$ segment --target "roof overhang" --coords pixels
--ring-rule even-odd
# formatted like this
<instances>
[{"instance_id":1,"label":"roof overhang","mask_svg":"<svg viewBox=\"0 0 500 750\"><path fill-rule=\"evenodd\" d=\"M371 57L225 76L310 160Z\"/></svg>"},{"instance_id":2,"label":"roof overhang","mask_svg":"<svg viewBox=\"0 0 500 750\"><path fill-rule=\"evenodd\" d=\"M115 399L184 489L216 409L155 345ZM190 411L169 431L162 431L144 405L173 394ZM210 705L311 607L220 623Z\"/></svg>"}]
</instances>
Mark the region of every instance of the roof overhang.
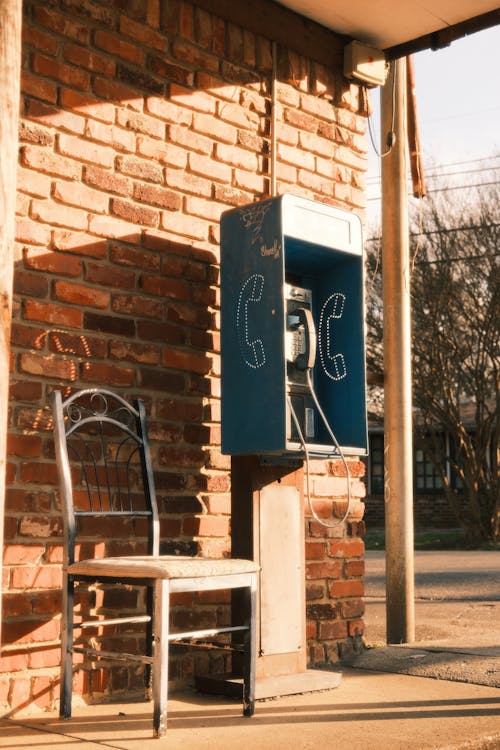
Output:
<instances>
[{"instance_id":1,"label":"roof overhang","mask_svg":"<svg viewBox=\"0 0 500 750\"><path fill-rule=\"evenodd\" d=\"M279 4L333 31L366 43L386 52L387 58L396 58L425 49L437 49L448 45L457 38L500 24L500 12L497 0L377 0L292 0L280 0Z\"/></svg>"}]
</instances>

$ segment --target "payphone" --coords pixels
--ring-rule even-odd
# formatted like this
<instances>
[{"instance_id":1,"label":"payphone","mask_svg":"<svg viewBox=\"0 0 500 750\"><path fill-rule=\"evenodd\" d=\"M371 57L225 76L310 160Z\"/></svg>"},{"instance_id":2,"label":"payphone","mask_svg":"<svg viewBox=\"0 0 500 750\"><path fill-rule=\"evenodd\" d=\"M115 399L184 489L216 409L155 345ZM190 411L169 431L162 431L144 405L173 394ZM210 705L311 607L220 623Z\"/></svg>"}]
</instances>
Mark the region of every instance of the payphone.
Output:
<instances>
[{"instance_id":1,"label":"payphone","mask_svg":"<svg viewBox=\"0 0 500 750\"><path fill-rule=\"evenodd\" d=\"M356 214L296 196L285 195L225 212L221 220L221 340L222 364L222 452L234 455L303 456L305 449L310 456L365 455L367 448L364 340L363 265L361 223Z\"/></svg>"}]
</instances>

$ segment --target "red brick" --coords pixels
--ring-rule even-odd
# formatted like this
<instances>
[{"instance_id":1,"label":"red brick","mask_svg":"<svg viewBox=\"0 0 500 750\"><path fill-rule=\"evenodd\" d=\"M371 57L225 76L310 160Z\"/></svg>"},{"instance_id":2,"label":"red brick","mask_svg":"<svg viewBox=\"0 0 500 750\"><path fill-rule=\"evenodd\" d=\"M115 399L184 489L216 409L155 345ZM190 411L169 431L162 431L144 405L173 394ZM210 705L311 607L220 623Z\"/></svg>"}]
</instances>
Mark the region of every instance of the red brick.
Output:
<instances>
[{"instance_id":1,"label":"red brick","mask_svg":"<svg viewBox=\"0 0 500 750\"><path fill-rule=\"evenodd\" d=\"M219 61L216 56L204 51L195 45L181 39L175 39L172 43L171 48L172 54L174 58L184 64L188 63L192 66L203 70L210 73L218 73Z\"/></svg>"},{"instance_id":2,"label":"red brick","mask_svg":"<svg viewBox=\"0 0 500 750\"><path fill-rule=\"evenodd\" d=\"M24 708L29 704L31 683L30 679L19 678L11 681L11 689L9 693L9 705L14 710Z\"/></svg>"},{"instance_id":3,"label":"red brick","mask_svg":"<svg viewBox=\"0 0 500 750\"><path fill-rule=\"evenodd\" d=\"M146 136L150 136L156 139L164 139L165 133L165 125L157 119L141 113L141 114L134 112L120 106L117 111L117 124L129 130Z\"/></svg>"},{"instance_id":4,"label":"red brick","mask_svg":"<svg viewBox=\"0 0 500 750\"><path fill-rule=\"evenodd\" d=\"M71 354L79 357L103 359L107 353L107 342L103 339L99 339L95 337L90 337L86 334L73 334L61 331L51 331L49 334L49 349L54 352L62 354Z\"/></svg>"},{"instance_id":5,"label":"red brick","mask_svg":"<svg viewBox=\"0 0 500 750\"><path fill-rule=\"evenodd\" d=\"M184 170L174 169L167 169L166 181L169 186L177 189L183 192L191 193L198 196L202 195L208 198L212 195L212 183L211 179L193 175Z\"/></svg>"},{"instance_id":6,"label":"red brick","mask_svg":"<svg viewBox=\"0 0 500 750\"><path fill-rule=\"evenodd\" d=\"M62 586L62 577L60 568L56 571L53 566L42 568L18 568L13 570L13 580L14 588L56 588ZM27 643L38 643L54 641L60 636L60 622L54 618L46 621L35 620L29 623L30 628L17 629L17 637L12 639L12 645ZM11 637L16 625L10 622L6 628L7 634Z\"/></svg>"},{"instance_id":7,"label":"red brick","mask_svg":"<svg viewBox=\"0 0 500 750\"><path fill-rule=\"evenodd\" d=\"M163 301L151 300L138 295L113 295L111 305L111 309L115 312L124 315L132 315L136 317L141 317L161 319L164 305ZM147 336L143 336L144 332L141 327L144 323L138 320L137 324L138 328L137 333L140 339L147 338L151 338ZM174 343L185 343L184 337L182 341ZM159 325L166 325L161 323Z\"/></svg>"},{"instance_id":8,"label":"red brick","mask_svg":"<svg viewBox=\"0 0 500 750\"><path fill-rule=\"evenodd\" d=\"M96 307L102 309L108 307L110 299L110 293L82 285L64 281L56 281L54 285L54 299L76 305Z\"/></svg>"},{"instance_id":9,"label":"red brick","mask_svg":"<svg viewBox=\"0 0 500 750\"><path fill-rule=\"evenodd\" d=\"M32 170L19 167L17 173L17 190L38 197L46 198L49 197L51 188L51 181L50 177L38 173Z\"/></svg>"},{"instance_id":10,"label":"red brick","mask_svg":"<svg viewBox=\"0 0 500 750\"><path fill-rule=\"evenodd\" d=\"M59 360L50 355L41 355L33 353L21 355L19 366L21 372L23 372L44 377L53 377L71 381L76 381L78 373L76 364L68 360Z\"/></svg>"},{"instance_id":11,"label":"red brick","mask_svg":"<svg viewBox=\"0 0 500 750\"><path fill-rule=\"evenodd\" d=\"M183 528L183 533L190 536L195 536L222 537L227 536L229 529L229 520L227 517L207 516L193 517L184 519Z\"/></svg>"},{"instance_id":12,"label":"red brick","mask_svg":"<svg viewBox=\"0 0 500 750\"><path fill-rule=\"evenodd\" d=\"M115 61L108 57L100 54L89 48L74 44L66 43L63 50L63 54L65 61L84 68L96 73L100 73L113 80L115 74L116 65Z\"/></svg>"},{"instance_id":13,"label":"red brick","mask_svg":"<svg viewBox=\"0 0 500 750\"><path fill-rule=\"evenodd\" d=\"M62 523L59 517L54 518L44 514L45 515L25 516L21 519L19 526L19 537L44 538L51 537L57 535L61 535L62 531Z\"/></svg>"},{"instance_id":14,"label":"red brick","mask_svg":"<svg viewBox=\"0 0 500 750\"><path fill-rule=\"evenodd\" d=\"M41 591L33 595L33 614L49 614L60 611L62 599L62 591Z\"/></svg>"},{"instance_id":15,"label":"red brick","mask_svg":"<svg viewBox=\"0 0 500 750\"><path fill-rule=\"evenodd\" d=\"M117 168L123 173L146 181L159 183L163 182L163 170L161 166L150 162L150 161L133 157L126 157L125 156L117 158Z\"/></svg>"},{"instance_id":16,"label":"red brick","mask_svg":"<svg viewBox=\"0 0 500 750\"><path fill-rule=\"evenodd\" d=\"M55 199L67 204L94 211L96 213L103 213L107 212L109 200L107 196L100 192L76 183L70 182L56 181L54 184L53 195Z\"/></svg>"},{"instance_id":17,"label":"red brick","mask_svg":"<svg viewBox=\"0 0 500 750\"><path fill-rule=\"evenodd\" d=\"M255 173L237 169L235 169L234 178L233 182L234 186L246 190L252 191L258 194L265 192L265 181L267 178L263 175L255 174Z\"/></svg>"},{"instance_id":18,"label":"red brick","mask_svg":"<svg viewBox=\"0 0 500 750\"><path fill-rule=\"evenodd\" d=\"M101 385L105 384L120 387L130 386L134 384L134 370L131 368L118 367L118 366L90 362L82 365L81 377L83 381L88 382L97 383Z\"/></svg>"},{"instance_id":19,"label":"red brick","mask_svg":"<svg viewBox=\"0 0 500 750\"><path fill-rule=\"evenodd\" d=\"M49 106L41 102L28 99L26 105L26 116L47 126L52 126L69 132L80 135L84 133L85 119L79 115L76 115L71 112L65 111L58 106Z\"/></svg>"},{"instance_id":20,"label":"red brick","mask_svg":"<svg viewBox=\"0 0 500 750\"><path fill-rule=\"evenodd\" d=\"M207 357L193 354L189 352L166 348L163 353L162 360L163 365L168 368L185 370L202 374L206 374L210 371L212 364L211 360Z\"/></svg>"},{"instance_id":21,"label":"red brick","mask_svg":"<svg viewBox=\"0 0 500 750\"><path fill-rule=\"evenodd\" d=\"M134 190L134 198L135 200L170 210L180 210L182 201L180 195L170 190L152 185L142 184L136 183Z\"/></svg>"},{"instance_id":22,"label":"red brick","mask_svg":"<svg viewBox=\"0 0 500 750\"><path fill-rule=\"evenodd\" d=\"M50 130L40 127L40 126L30 122L21 120L18 131L19 133L19 141L46 146L50 146L53 145L55 139L54 135Z\"/></svg>"},{"instance_id":23,"label":"red brick","mask_svg":"<svg viewBox=\"0 0 500 750\"><path fill-rule=\"evenodd\" d=\"M319 638L322 640L339 640L347 637L347 625L345 621L338 621L330 622L326 621L319 623Z\"/></svg>"},{"instance_id":24,"label":"red brick","mask_svg":"<svg viewBox=\"0 0 500 750\"><path fill-rule=\"evenodd\" d=\"M33 57L32 67L34 72L46 77L54 79L78 89L86 90L89 86L90 80L88 73L72 66L67 65L49 57L36 53Z\"/></svg>"},{"instance_id":25,"label":"red brick","mask_svg":"<svg viewBox=\"0 0 500 750\"><path fill-rule=\"evenodd\" d=\"M84 326L88 329L121 336L134 336L135 332L135 321L128 318L122 318L114 316L101 314L93 312L86 312L84 315Z\"/></svg>"},{"instance_id":26,"label":"red brick","mask_svg":"<svg viewBox=\"0 0 500 750\"><path fill-rule=\"evenodd\" d=\"M82 44L88 44L89 40L89 31L87 26L73 22L66 16L61 15L56 11L40 6L34 8L34 18L36 22L64 37L73 39Z\"/></svg>"},{"instance_id":27,"label":"red brick","mask_svg":"<svg viewBox=\"0 0 500 750\"><path fill-rule=\"evenodd\" d=\"M114 152L110 147L98 145L69 135L61 134L58 137L58 145L60 153L71 158L90 163L94 166L108 167L112 167L114 163Z\"/></svg>"},{"instance_id":28,"label":"red brick","mask_svg":"<svg viewBox=\"0 0 500 750\"><path fill-rule=\"evenodd\" d=\"M59 274L73 277L80 276L83 268L81 260L77 258L68 257L52 251L38 248L25 248L23 255L25 265L30 268L46 272Z\"/></svg>"},{"instance_id":29,"label":"red brick","mask_svg":"<svg viewBox=\"0 0 500 750\"><path fill-rule=\"evenodd\" d=\"M158 341L164 343L175 345L182 345L186 343L186 333L182 327L156 320L137 321L137 333L140 339L148 341Z\"/></svg>"},{"instance_id":30,"label":"red brick","mask_svg":"<svg viewBox=\"0 0 500 750\"><path fill-rule=\"evenodd\" d=\"M45 227L27 218L18 218L16 221L16 241L37 245L42 245L46 246L50 240L50 231Z\"/></svg>"},{"instance_id":31,"label":"red brick","mask_svg":"<svg viewBox=\"0 0 500 750\"><path fill-rule=\"evenodd\" d=\"M22 32L23 43L36 49L38 49L50 55L56 56L59 50L60 44L59 40L55 38L53 34L46 33L46 32L23 23Z\"/></svg>"},{"instance_id":32,"label":"red brick","mask_svg":"<svg viewBox=\"0 0 500 750\"><path fill-rule=\"evenodd\" d=\"M4 565L20 565L28 563L36 563L40 561L45 551L45 547L42 545L10 544L5 544L3 552L3 561ZM23 612L19 611L15 612L11 611L11 614L22 614ZM11 601L12 597L8 600ZM11 610L13 609L11 604Z\"/></svg>"},{"instance_id":33,"label":"red brick","mask_svg":"<svg viewBox=\"0 0 500 750\"><path fill-rule=\"evenodd\" d=\"M114 122L115 116L115 105L110 102L104 102L86 93L82 93L70 89L62 88L60 92L60 104L64 109L68 109L110 124Z\"/></svg>"},{"instance_id":34,"label":"red brick","mask_svg":"<svg viewBox=\"0 0 500 750\"><path fill-rule=\"evenodd\" d=\"M40 382L11 380L9 392L11 400L23 401L40 402L42 395L42 386ZM45 332L35 329L36 335L34 335L35 341L35 346L32 348L42 348L46 336Z\"/></svg>"},{"instance_id":35,"label":"red brick","mask_svg":"<svg viewBox=\"0 0 500 750\"><path fill-rule=\"evenodd\" d=\"M332 598L359 597L364 596L364 581L348 580L346 581L334 581L329 584L329 593Z\"/></svg>"},{"instance_id":36,"label":"red brick","mask_svg":"<svg viewBox=\"0 0 500 750\"><path fill-rule=\"evenodd\" d=\"M131 180L126 177L108 171L98 167L87 165L84 169L84 173L83 178L84 182L95 187L105 191L122 195L128 196L132 195L133 189L133 184Z\"/></svg>"},{"instance_id":37,"label":"red brick","mask_svg":"<svg viewBox=\"0 0 500 750\"><path fill-rule=\"evenodd\" d=\"M21 90L25 95L29 95L49 103L54 104L57 102L57 87L56 85L33 74L26 71L21 72Z\"/></svg>"},{"instance_id":38,"label":"red brick","mask_svg":"<svg viewBox=\"0 0 500 750\"><path fill-rule=\"evenodd\" d=\"M87 213L82 210L73 208L63 207L51 201L35 200L31 201L31 217L36 220L49 224L57 226L63 226L79 230L87 228Z\"/></svg>"},{"instance_id":39,"label":"red brick","mask_svg":"<svg viewBox=\"0 0 500 750\"><path fill-rule=\"evenodd\" d=\"M190 296L189 284L183 280L174 279L157 276L147 276L145 275L141 277L141 289L148 294L152 294L164 297L171 297L177 300L188 300Z\"/></svg>"},{"instance_id":40,"label":"red brick","mask_svg":"<svg viewBox=\"0 0 500 750\"><path fill-rule=\"evenodd\" d=\"M325 543L323 542L306 542L306 560L322 560L326 557Z\"/></svg>"},{"instance_id":41,"label":"red brick","mask_svg":"<svg viewBox=\"0 0 500 750\"><path fill-rule=\"evenodd\" d=\"M106 78L96 77L93 83L93 90L96 95L107 101L126 102L127 106L141 113L143 106L143 96L137 96L137 90L118 82Z\"/></svg>"},{"instance_id":42,"label":"red brick","mask_svg":"<svg viewBox=\"0 0 500 750\"><path fill-rule=\"evenodd\" d=\"M124 129L105 123L88 119L86 124L85 131L85 136L89 139L108 144L118 151L131 152L135 152L136 148L136 143L135 134Z\"/></svg>"},{"instance_id":43,"label":"red brick","mask_svg":"<svg viewBox=\"0 0 500 750\"><path fill-rule=\"evenodd\" d=\"M212 153L213 147L213 143L211 139L206 136L193 132L191 129L180 124L170 125L168 129L168 134L169 140L193 151L208 155Z\"/></svg>"},{"instance_id":44,"label":"red brick","mask_svg":"<svg viewBox=\"0 0 500 750\"><path fill-rule=\"evenodd\" d=\"M192 121L192 113L188 110L184 110L173 103L159 97L152 96L147 98L146 103L146 108L147 112L170 123L174 123L178 125L189 126Z\"/></svg>"},{"instance_id":45,"label":"red brick","mask_svg":"<svg viewBox=\"0 0 500 750\"><path fill-rule=\"evenodd\" d=\"M135 203L131 203L119 198L112 198L110 202L110 208L111 212L136 225L144 225L154 227L158 225L159 221L159 212L145 206L139 206Z\"/></svg>"},{"instance_id":46,"label":"red brick","mask_svg":"<svg viewBox=\"0 0 500 750\"><path fill-rule=\"evenodd\" d=\"M35 457L41 455L41 437L30 435L16 435L10 434L7 438L7 456Z\"/></svg>"},{"instance_id":47,"label":"red brick","mask_svg":"<svg viewBox=\"0 0 500 750\"><path fill-rule=\"evenodd\" d=\"M364 553L364 544L362 540L358 538L358 539L335 540L328 543L329 555L333 557L361 557Z\"/></svg>"},{"instance_id":48,"label":"red brick","mask_svg":"<svg viewBox=\"0 0 500 750\"><path fill-rule=\"evenodd\" d=\"M135 45L125 41L118 35L107 31L97 30L94 36L94 43L96 47L116 56L134 63L139 66L142 66L144 61L144 53L140 46Z\"/></svg>"},{"instance_id":49,"label":"red brick","mask_svg":"<svg viewBox=\"0 0 500 750\"><path fill-rule=\"evenodd\" d=\"M66 230L54 230L52 237L52 243L54 248L58 251L96 258L102 258L106 257L108 244L106 240L102 239L98 239L85 233L79 232L73 232ZM66 268L65 264L73 260L75 264L75 268L79 269L78 273L67 273L64 275L77 275L81 272L82 266L81 261L52 253L50 254L55 255L62 264L62 269Z\"/></svg>"},{"instance_id":50,"label":"red brick","mask_svg":"<svg viewBox=\"0 0 500 750\"><path fill-rule=\"evenodd\" d=\"M25 166L44 173L56 175L70 179L79 180L82 172L82 166L77 162L70 160L49 152L45 149L31 146L24 146L21 150L21 163Z\"/></svg>"},{"instance_id":51,"label":"red brick","mask_svg":"<svg viewBox=\"0 0 500 750\"><path fill-rule=\"evenodd\" d=\"M306 579L311 580L325 578L329 578L336 579L340 578L342 570L342 563L339 561L324 561L320 562L310 562L306 564Z\"/></svg>"},{"instance_id":52,"label":"red brick","mask_svg":"<svg viewBox=\"0 0 500 750\"><path fill-rule=\"evenodd\" d=\"M82 312L78 310L57 305L40 303L33 300L25 300L24 305L24 315L27 320L35 320L48 323L76 328L81 328L82 324Z\"/></svg>"},{"instance_id":53,"label":"red brick","mask_svg":"<svg viewBox=\"0 0 500 750\"><path fill-rule=\"evenodd\" d=\"M42 298L46 297L48 292L48 281L38 274L30 273L18 270L14 276L14 286L13 286L15 294L21 296L32 296Z\"/></svg>"},{"instance_id":54,"label":"red brick","mask_svg":"<svg viewBox=\"0 0 500 750\"><path fill-rule=\"evenodd\" d=\"M365 610L364 602L360 599L348 599L340 602L340 607L342 615L345 619L349 619L358 618L362 616Z\"/></svg>"},{"instance_id":55,"label":"red brick","mask_svg":"<svg viewBox=\"0 0 500 750\"><path fill-rule=\"evenodd\" d=\"M99 216L91 216L89 220L89 231L99 236L106 238L113 238L122 240L131 243L140 241L140 231L135 229L130 223L113 217L97 215Z\"/></svg>"},{"instance_id":56,"label":"red brick","mask_svg":"<svg viewBox=\"0 0 500 750\"><path fill-rule=\"evenodd\" d=\"M118 268L95 264L88 262L86 270L86 280L92 283L100 284L109 287L124 289L133 289L135 286L135 273L126 269Z\"/></svg>"},{"instance_id":57,"label":"red brick","mask_svg":"<svg viewBox=\"0 0 500 750\"><path fill-rule=\"evenodd\" d=\"M159 256L155 253L144 250L115 243L110 243L110 260L121 265L129 266L152 271L159 270L161 265Z\"/></svg>"},{"instance_id":58,"label":"red brick","mask_svg":"<svg viewBox=\"0 0 500 750\"><path fill-rule=\"evenodd\" d=\"M160 360L160 352L159 348L142 344L136 344L120 341L110 341L109 356L114 359L136 362L147 364L158 364Z\"/></svg>"},{"instance_id":59,"label":"red brick","mask_svg":"<svg viewBox=\"0 0 500 750\"><path fill-rule=\"evenodd\" d=\"M40 708L48 710L53 708L53 682L49 677L44 675L45 676L34 676L32 683L32 694L34 703Z\"/></svg>"},{"instance_id":60,"label":"red brick","mask_svg":"<svg viewBox=\"0 0 500 750\"><path fill-rule=\"evenodd\" d=\"M219 222L221 214L225 207L217 204L213 200L202 198L195 196L189 196L185 198L184 206L185 213L214 222Z\"/></svg>"},{"instance_id":61,"label":"red brick","mask_svg":"<svg viewBox=\"0 0 500 750\"><path fill-rule=\"evenodd\" d=\"M146 47L166 52L167 48L167 40L165 35L154 30L143 23L139 23L131 19L124 15L120 16L120 31L125 35L139 42Z\"/></svg>"},{"instance_id":62,"label":"red brick","mask_svg":"<svg viewBox=\"0 0 500 750\"><path fill-rule=\"evenodd\" d=\"M359 577L364 575L365 565L364 560L353 560L345 562L346 575L350 577Z\"/></svg>"}]
</instances>

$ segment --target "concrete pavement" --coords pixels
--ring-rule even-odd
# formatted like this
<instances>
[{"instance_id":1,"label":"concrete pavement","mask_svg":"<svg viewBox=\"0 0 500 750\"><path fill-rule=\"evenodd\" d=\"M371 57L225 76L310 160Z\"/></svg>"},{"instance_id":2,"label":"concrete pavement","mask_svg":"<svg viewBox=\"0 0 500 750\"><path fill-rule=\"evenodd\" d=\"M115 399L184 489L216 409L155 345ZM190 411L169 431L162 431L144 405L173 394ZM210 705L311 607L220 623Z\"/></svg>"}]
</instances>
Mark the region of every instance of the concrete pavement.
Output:
<instances>
[{"instance_id":1,"label":"concrete pavement","mask_svg":"<svg viewBox=\"0 0 500 750\"><path fill-rule=\"evenodd\" d=\"M173 750L232 750L239 747L251 750L317 750L321 747L347 748L354 750L498 750L500 746L500 691L494 688L404 675L345 669L340 686L333 690L286 697L258 703L255 715L251 719L241 717L239 703L206 695L175 696L171 701L167 735L161 740L151 739L151 705L142 703L114 704L78 707L73 719L61 721L55 716L0 722L0 748L29 748L33 750L156 750L163 747Z\"/></svg>"},{"instance_id":2,"label":"concrete pavement","mask_svg":"<svg viewBox=\"0 0 500 750\"><path fill-rule=\"evenodd\" d=\"M174 695L170 703L167 736L161 740L151 740L151 704L133 703L75 707L73 719L61 721L53 714L0 721L0 750L25 747L35 750L152 750L167 747L171 750L233 750L240 745L249 750L319 750L320 746L361 750L500 750L500 670L498 605L500 601L497 557L475 559L467 553L446 553L447 563L429 553L417 554L417 634L422 627L428 639L410 646L385 646L383 555L367 553L367 641L377 641L377 648L370 648L355 663L355 668L342 666L340 686L332 690L287 696L258 702L254 718L242 718L240 704L230 699L191 693ZM494 618L472 617L469 605L492 603ZM450 624L448 604L462 608L454 616L453 628ZM478 658L473 649L484 662L474 671L467 660ZM488 670L492 676L492 684L477 684ZM446 566L451 577L444 581L436 572L443 574Z\"/></svg>"},{"instance_id":3,"label":"concrete pavement","mask_svg":"<svg viewBox=\"0 0 500 750\"><path fill-rule=\"evenodd\" d=\"M380 670L441 679L475 683L500 688L500 553L496 551L463 552L459 551L417 552L415 556L415 602L416 638L414 644L388 647L385 642L385 561L383 552L367 552L366 557L366 585L365 642L370 648L353 662L357 668Z\"/></svg>"}]
</instances>

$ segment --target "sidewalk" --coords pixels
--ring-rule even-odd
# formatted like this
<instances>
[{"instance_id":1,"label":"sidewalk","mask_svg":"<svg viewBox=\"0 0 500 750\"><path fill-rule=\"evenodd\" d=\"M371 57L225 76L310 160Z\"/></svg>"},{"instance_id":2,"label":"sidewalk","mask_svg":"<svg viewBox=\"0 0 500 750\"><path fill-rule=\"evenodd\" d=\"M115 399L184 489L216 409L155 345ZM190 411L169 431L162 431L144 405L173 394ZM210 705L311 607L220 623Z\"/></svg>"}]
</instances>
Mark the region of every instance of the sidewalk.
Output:
<instances>
[{"instance_id":1,"label":"sidewalk","mask_svg":"<svg viewBox=\"0 0 500 750\"><path fill-rule=\"evenodd\" d=\"M500 590L498 586L498 554L446 553L443 560L432 553L417 554L417 644L371 648L358 657L353 668L339 667L342 677L337 688L257 702L254 718L242 718L240 702L191 692L174 695L170 701L167 735L161 740L152 740L152 704L138 703L75 706L73 719L62 721L54 714L0 721L0 750L27 748L31 750L236 750L392 750L500 750ZM385 596L383 560L379 553L367 553L367 581L366 642L382 643L385 630Z\"/></svg>"},{"instance_id":2,"label":"sidewalk","mask_svg":"<svg viewBox=\"0 0 500 750\"><path fill-rule=\"evenodd\" d=\"M226 699L192 693L174 696L170 702L167 736L159 741L151 738L151 704L137 703L78 706L72 719L61 721L54 715L0 721L0 749L29 748L33 750L152 750L164 747L173 750L234 750L240 747L250 750L318 750L331 747L360 750L500 750L500 689L485 686L397 674L342 668L342 679L337 689L279 698L258 703L254 717L243 719L239 702Z\"/></svg>"}]
</instances>

